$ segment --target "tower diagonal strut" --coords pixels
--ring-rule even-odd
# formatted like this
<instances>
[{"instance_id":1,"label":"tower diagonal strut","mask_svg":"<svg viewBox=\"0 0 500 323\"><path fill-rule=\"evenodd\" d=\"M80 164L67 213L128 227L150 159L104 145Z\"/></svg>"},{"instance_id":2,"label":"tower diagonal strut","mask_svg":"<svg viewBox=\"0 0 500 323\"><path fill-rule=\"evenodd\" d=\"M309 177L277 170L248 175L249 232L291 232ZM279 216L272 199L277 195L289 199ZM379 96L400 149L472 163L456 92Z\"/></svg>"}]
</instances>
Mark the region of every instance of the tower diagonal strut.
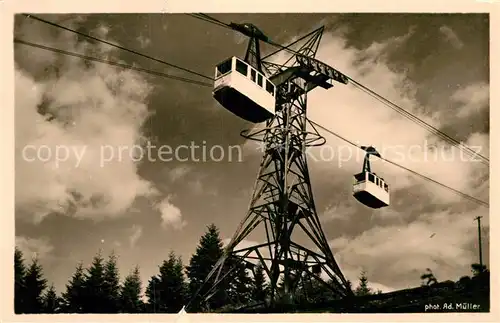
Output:
<instances>
[{"instance_id":1,"label":"tower diagonal strut","mask_svg":"<svg viewBox=\"0 0 500 323\"><path fill-rule=\"evenodd\" d=\"M333 86L332 82L347 83L347 79L339 72L314 58L323 32L322 27L293 44L299 46L284 64L278 64L265 61L259 63L258 41L255 37L251 37L246 59L253 57L252 66L263 67L276 87L276 113L273 118L267 121L265 129L253 133L243 132L244 136L250 139L263 141L264 152L248 211L230 241L226 246L223 255L206 278L205 283L193 297L190 302L206 302L214 293L218 285L231 276L232 266L239 262L245 263L250 270L255 264L255 260L260 261L268 278L269 298L271 305L279 298L292 302L297 289L315 280L326 286L340 298L353 294L334 257L320 223L314 202L306 155L306 147L323 144L324 140L314 128L313 132L307 132L307 93L318 86L327 89ZM238 249L241 242L259 228L263 233L266 242ZM297 239L298 231L302 236Z\"/></svg>"}]
</instances>

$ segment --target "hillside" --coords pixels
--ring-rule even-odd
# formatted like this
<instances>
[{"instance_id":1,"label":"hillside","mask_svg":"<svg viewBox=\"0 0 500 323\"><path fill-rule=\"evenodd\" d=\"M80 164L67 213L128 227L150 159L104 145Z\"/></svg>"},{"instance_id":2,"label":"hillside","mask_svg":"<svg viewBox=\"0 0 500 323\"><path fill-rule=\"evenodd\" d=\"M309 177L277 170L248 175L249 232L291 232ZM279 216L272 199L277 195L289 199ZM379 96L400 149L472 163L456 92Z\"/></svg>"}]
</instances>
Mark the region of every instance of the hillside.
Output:
<instances>
[{"instance_id":1,"label":"hillside","mask_svg":"<svg viewBox=\"0 0 500 323\"><path fill-rule=\"evenodd\" d=\"M265 308L261 306L228 311L235 313L412 313L435 312L489 312L490 305L489 278L489 271L473 277L464 277L456 282L450 281L434 284L430 286L425 286L386 293L357 297L350 299L332 301L310 304L281 305L273 308Z\"/></svg>"}]
</instances>

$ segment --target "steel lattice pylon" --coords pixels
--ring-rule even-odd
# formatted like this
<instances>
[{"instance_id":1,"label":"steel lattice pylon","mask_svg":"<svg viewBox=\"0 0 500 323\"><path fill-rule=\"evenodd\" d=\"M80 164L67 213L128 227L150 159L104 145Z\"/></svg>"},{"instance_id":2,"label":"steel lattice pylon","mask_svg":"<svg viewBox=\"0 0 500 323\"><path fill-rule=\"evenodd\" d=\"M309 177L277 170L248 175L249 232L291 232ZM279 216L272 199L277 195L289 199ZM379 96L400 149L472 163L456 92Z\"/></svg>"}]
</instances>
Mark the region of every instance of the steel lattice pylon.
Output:
<instances>
[{"instance_id":1,"label":"steel lattice pylon","mask_svg":"<svg viewBox=\"0 0 500 323\"><path fill-rule=\"evenodd\" d=\"M224 253L205 280L208 286L202 287L192 300L201 294L201 303L211 296L216 288L230 273L234 260L247 262L249 269L253 268L253 261L260 260L269 279L270 302L275 302L280 276L284 287L284 295L293 296L295 288L315 280L323 283L340 297L351 295L352 291L335 260L322 229L313 198L306 155L306 147L325 144L325 140L307 120L307 93L318 86L329 88L333 85L327 81L334 80L345 84L348 80L332 68L314 59L323 31L322 27L280 50L265 57L299 46L284 64L277 64L263 60L261 65L277 88L276 100L276 115L266 122L265 128L251 132L245 131L241 134L251 140L261 140L264 151L248 212L241 222L231 240L226 246ZM238 250L238 245L258 227L264 227L267 242ZM294 240L294 234L300 230L316 250L312 250ZM246 61L250 61L248 52L255 51L257 39L251 37ZM321 276L321 271L329 277L328 283ZM260 57L257 51L257 65ZM308 125L314 131L308 132Z\"/></svg>"}]
</instances>

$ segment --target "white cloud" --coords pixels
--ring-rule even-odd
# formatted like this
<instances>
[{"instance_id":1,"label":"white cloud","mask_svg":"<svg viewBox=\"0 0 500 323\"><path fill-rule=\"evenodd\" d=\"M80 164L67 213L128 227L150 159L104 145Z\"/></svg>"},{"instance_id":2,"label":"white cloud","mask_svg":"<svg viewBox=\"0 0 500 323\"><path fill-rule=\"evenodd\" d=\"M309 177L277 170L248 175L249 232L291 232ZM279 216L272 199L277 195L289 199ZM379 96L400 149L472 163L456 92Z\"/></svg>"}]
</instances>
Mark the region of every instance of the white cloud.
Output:
<instances>
[{"instance_id":1,"label":"white cloud","mask_svg":"<svg viewBox=\"0 0 500 323\"><path fill-rule=\"evenodd\" d=\"M176 230L180 230L186 226L187 222L183 218L181 210L170 202L170 197L167 197L160 202L155 205L155 209L156 209L160 212L162 221L162 227L166 228L171 227Z\"/></svg>"},{"instance_id":2,"label":"white cloud","mask_svg":"<svg viewBox=\"0 0 500 323\"><path fill-rule=\"evenodd\" d=\"M23 236L16 236L15 240L15 244L18 249L23 253L24 260L28 262L32 260L30 259L36 258L40 260L46 260L50 255L54 248L50 242L46 238L42 238L36 239Z\"/></svg>"},{"instance_id":3,"label":"white cloud","mask_svg":"<svg viewBox=\"0 0 500 323\"><path fill-rule=\"evenodd\" d=\"M137 225L133 225L131 229L131 234L129 237L129 242L130 248L133 248L136 244L138 240L142 235L143 230L141 226Z\"/></svg>"},{"instance_id":4,"label":"white cloud","mask_svg":"<svg viewBox=\"0 0 500 323\"><path fill-rule=\"evenodd\" d=\"M308 117L356 144L376 147L383 157L456 189L470 193L475 189L471 186L472 174L481 166L476 162L471 162L466 158L461 158L460 151L446 143L437 143L427 130L402 116L352 85L335 84L334 88L327 90L317 88L308 95ZM375 43L364 49L347 48L346 41L338 34L325 34L317 56L321 60L351 77L437 128L443 123L453 121L449 114L441 116L438 109L424 109L415 97L416 85L409 80L404 72L396 72L388 66L388 55L394 46L403 44L416 31L412 29L405 35L390 39L382 43ZM347 176L361 171L365 153L338 138L323 131L319 130L327 138L327 143L324 147L310 149L309 156L310 166L325 172ZM411 188L421 191L425 190L435 197L435 203L452 203L463 201L462 198L435 184L427 182L404 170L381 161L371 157L373 170L387 180L393 191L405 188ZM452 100L462 99L466 101L465 105L484 99L487 85L481 84L482 94L469 95L457 94ZM249 152L260 153L248 142L245 147ZM345 176L345 186L351 185L351 179ZM436 111L431 115L422 113L422 111ZM476 135L472 135L471 139L476 140ZM443 101L443 105L451 103ZM473 88L467 92L474 92ZM483 134L484 139L489 136Z\"/></svg>"},{"instance_id":5,"label":"white cloud","mask_svg":"<svg viewBox=\"0 0 500 323\"><path fill-rule=\"evenodd\" d=\"M369 229L355 237L343 236L331 241L338 262L347 278L355 282L362 268L369 264L368 272L374 283L392 289L418 285L420 274L428 267L433 268L438 279L455 279L470 272L469 265L476 259L468 247L474 236L473 218L475 213L487 211L482 208L470 211L476 204L459 205L464 199L446 189L422 179L404 170L371 157L373 170L387 180L392 190L392 204L398 206L374 211L377 217L391 225ZM351 85L335 84L334 88L327 90L317 88L308 95L308 117L358 145L373 145L386 158L444 184L482 199L488 200L489 179L487 167L478 163L459 159L461 152L447 144L437 143L427 130L414 123ZM433 108L423 107L416 98L417 85L412 83L403 72L396 72L388 65L388 56L395 45L402 45L415 30L411 29L408 34L360 49L346 47L346 42L340 34L324 34L317 58L339 70L437 128L461 118L461 114L439 114L439 105ZM327 146L311 149L308 161L311 171L344 183L345 190L349 191L352 184L352 175L361 171L364 154L338 138L319 130L328 140ZM441 102L443 107L460 100L463 106L482 104L487 100L488 84L472 84L446 101ZM342 219L348 221L352 203L358 203L350 196L350 202L337 204L328 210L322 220ZM450 211L421 216L408 226L405 222L416 215L414 209L424 207L440 208L440 204L454 207ZM466 144L481 146L485 156L489 141L489 134L469 134ZM403 205L394 198L400 190L426 196L423 200L412 200L411 204ZM251 142L246 142L246 152L260 153ZM328 159L328 152L334 152L333 158ZM422 111L434 111L430 115Z\"/></svg>"},{"instance_id":6,"label":"white cloud","mask_svg":"<svg viewBox=\"0 0 500 323\"><path fill-rule=\"evenodd\" d=\"M183 178L191 171L191 167L184 165L180 165L182 166L179 166L170 170L169 169L168 175L169 179L173 182L175 182Z\"/></svg>"},{"instance_id":7,"label":"white cloud","mask_svg":"<svg viewBox=\"0 0 500 323\"><path fill-rule=\"evenodd\" d=\"M467 86L456 91L451 98L451 100L462 104L456 116L462 117L466 117L481 110L485 109L489 109L489 84L482 82L468 85Z\"/></svg>"},{"instance_id":8,"label":"white cloud","mask_svg":"<svg viewBox=\"0 0 500 323\"><path fill-rule=\"evenodd\" d=\"M16 163L16 206L27 211L37 222L51 212L63 212L72 216L98 218L118 216L131 205L137 196L150 196L156 193L152 185L137 174L138 165L131 150L143 139L140 129L148 114L147 99L152 87L139 75L131 71L123 71L101 64L89 67L82 61L67 57L53 55L37 63L47 65L60 62L57 75L48 74L46 79L37 81L16 66L15 81ZM63 38L65 49L83 53L91 50L94 56L106 57L112 54L110 47L78 43L72 38ZM47 162L37 159L36 151L41 148L52 154ZM48 121L36 111L42 107L55 116L56 120ZM55 156L57 150L65 160L58 162ZM63 41L48 38L47 43Z\"/></svg>"},{"instance_id":9,"label":"white cloud","mask_svg":"<svg viewBox=\"0 0 500 323\"><path fill-rule=\"evenodd\" d=\"M426 142L429 133L425 130L398 115L392 110L351 86L339 85L330 91L317 90L309 96L309 114L311 119L320 121L323 126L360 145L373 145L380 151L383 157L459 189L467 188L471 165L457 160L449 162L439 155L448 156L452 153L443 147L439 152L430 153L426 145L431 144ZM438 121L419 113L420 106L409 89L413 87L404 74L396 73L389 68L381 52L371 51L371 55L377 57L365 63L355 65L356 59L360 54L351 49L346 51L342 40L330 37L326 39L319 56L325 61L384 96L396 102L430 124L437 125ZM346 143L328 134L329 145L337 154L336 158L344 160L342 168L353 173L361 170L364 154ZM374 171L388 178L394 189L406 187L415 183L406 177L410 174L391 165L384 165L373 158ZM337 161L320 163L331 169L338 167ZM335 56L335 60L329 58L331 52L344 53ZM443 194L442 190L436 190L435 194ZM435 189L429 185L429 189Z\"/></svg>"},{"instance_id":10,"label":"white cloud","mask_svg":"<svg viewBox=\"0 0 500 323\"><path fill-rule=\"evenodd\" d=\"M395 291L395 289L379 283L375 282L368 281L367 286L373 291L371 292L376 292L380 291L384 293ZM353 285L356 286L357 288L357 285Z\"/></svg>"},{"instance_id":11,"label":"white cloud","mask_svg":"<svg viewBox=\"0 0 500 323\"><path fill-rule=\"evenodd\" d=\"M469 245L476 240L476 227L473 220L476 215L485 213L475 213L466 212L462 213L443 212L423 214L415 221L407 225L396 225L381 227L374 227L355 237L340 237L331 241L330 245L339 264L347 277L356 277L362 269L366 269L376 282L395 288L401 288L419 285L419 275L427 268L431 268L439 280L456 279L470 272L470 264L476 260L476 255L469 249Z\"/></svg>"},{"instance_id":12,"label":"white cloud","mask_svg":"<svg viewBox=\"0 0 500 323\"><path fill-rule=\"evenodd\" d=\"M238 251L247 248L257 245L261 244L263 242L252 241L254 240L243 239L242 241L235 246L233 250L236 251ZM231 238L225 238L227 239L223 239L222 241L224 248L231 240ZM256 252L251 251L253 252L248 255L254 257L255 257L258 255L254 253ZM268 253L267 255L263 257L269 257ZM244 250L243 254L245 252Z\"/></svg>"},{"instance_id":13,"label":"white cloud","mask_svg":"<svg viewBox=\"0 0 500 323\"><path fill-rule=\"evenodd\" d=\"M110 26L102 24L99 24L97 28L96 29L95 33L97 37L107 37L109 33L110 29Z\"/></svg>"},{"instance_id":14,"label":"white cloud","mask_svg":"<svg viewBox=\"0 0 500 323\"><path fill-rule=\"evenodd\" d=\"M455 32L449 27L444 25L439 28L439 30L443 35L445 38L454 48L459 49L463 48L464 44Z\"/></svg>"},{"instance_id":15,"label":"white cloud","mask_svg":"<svg viewBox=\"0 0 500 323\"><path fill-rule=\"evenodd\" d=\"M351 206L344 203L339 204L328 207L326 211L322 214L320 218L322 222L326 223L335 220L344 220L346 221L350 219L350 215L355 211Z\"/></svg>"}]
</instances>

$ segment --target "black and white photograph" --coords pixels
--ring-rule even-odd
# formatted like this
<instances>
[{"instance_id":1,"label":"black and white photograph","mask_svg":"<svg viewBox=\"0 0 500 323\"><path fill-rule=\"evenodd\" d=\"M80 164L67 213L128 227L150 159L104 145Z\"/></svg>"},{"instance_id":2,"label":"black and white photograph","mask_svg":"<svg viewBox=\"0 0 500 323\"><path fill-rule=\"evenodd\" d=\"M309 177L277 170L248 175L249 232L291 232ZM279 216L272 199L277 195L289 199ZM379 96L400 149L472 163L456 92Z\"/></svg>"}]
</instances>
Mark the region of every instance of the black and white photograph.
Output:
<instances>
[{"instance_id":1,"label":"black and white photograph","mask_svg":"<svg viewBox=\"0 0 500 323\"><path fill-rule=\"evenodd\" d=\"M13 40L14 170L15 243L8 253L14 267L9 289L13 290L13 314L156 314L207 313L257 314L283 313L490 313L490 16L487 5L484 12L369 13L365 12L265 13L222 12L54 13L19 12L14 15Z\"/></svg>"}]
</instances>

